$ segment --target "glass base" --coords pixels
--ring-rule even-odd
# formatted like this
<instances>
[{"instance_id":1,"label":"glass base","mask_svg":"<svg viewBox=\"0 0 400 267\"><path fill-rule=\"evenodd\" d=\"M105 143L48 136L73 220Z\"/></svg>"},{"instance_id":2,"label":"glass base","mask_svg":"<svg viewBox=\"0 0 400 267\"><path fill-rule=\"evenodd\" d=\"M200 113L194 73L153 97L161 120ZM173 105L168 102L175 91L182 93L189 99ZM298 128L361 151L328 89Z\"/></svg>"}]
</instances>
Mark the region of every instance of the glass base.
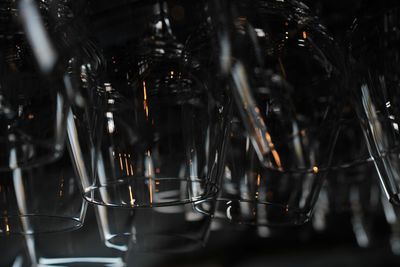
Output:
<instances>
[{"instance_id":1,"label":"glass base","mask_svg":"<svg viewBox=\"0 0 400 267\"><path fill-rule=\"evenodd\" d=\"M76 257L72 258L39 258L39 266L54 266L77 267L88 267L92 266L94 267L103 266L118 267L122 267L126 266L126 265L123 259L119 257L111 257L107 258L103 257Z\"/></svg>"},{"instance_id":2,"label":"glass base","mask_svg":"<svg viewBox=\"0 0 400 267\"><path fill-rule=\"evenodd\" d=\"M57 216L35 215L16 215L12 216L4 216L0 217L0 235L15 234L23 234L27 235L31 234L52 233L59 232L70 231L78 229L83 226L83 222L77 218L65 217Z\"/></svg>"},{"instance_id":3,"label":"glass base","mask_svg":"<svg viewBox=\"0 0 400 267\"><path fill-rule=\"evenodd\" d=\"M280 226L301 225L307 222L310 218L310 214L297 209L293 209L287 206L271 203L253 201L228 199L218 199L216 211L214 215L214 219L222 219L237 224L241 224L263 226Z\"/></svg>"},{"instance_id":4,"label":"glass base","mask_svg":"<svg viewBox=\"0 0 400 267\"><path fill-rule=\"evenodd\" d=\"M202 181L189 181L184 179L170 178L132 178L114 183L92 188L84 194L84 198L90 203L112 207L131 208L141 208L171 206L203 201L216 195L218 191L217 187L214 183L210 183Z\"/></svg>"},{"instance_id":5,"label":"glass base","mask_svg":"<svg viewBox=\"0 0 400 267\"><path fill-rule=\"evenodd\" d=\"M104 241L106 247L118 250L119 251L125 252L128 251L128 244L132 236L132 234L130 233L123 233L112 236L111 238L110 238Z\"/></svg>"}]
</instances>

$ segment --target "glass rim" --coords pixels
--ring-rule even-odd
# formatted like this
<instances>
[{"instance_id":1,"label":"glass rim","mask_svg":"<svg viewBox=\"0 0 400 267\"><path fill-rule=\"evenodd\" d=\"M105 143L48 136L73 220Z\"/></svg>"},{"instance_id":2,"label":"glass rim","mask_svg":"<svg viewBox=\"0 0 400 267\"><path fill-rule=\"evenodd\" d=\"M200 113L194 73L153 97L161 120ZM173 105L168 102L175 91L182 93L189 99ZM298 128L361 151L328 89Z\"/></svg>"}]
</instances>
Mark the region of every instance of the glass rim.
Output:
<instances>
[{"instance_id":1,"label":"glass rim","mask_svg":"<svg viewBox=\"0 0 400 267\"><path fill-rule=\"evenodd\" d=\"M297 226L302 225L308 222L311 218L312 208L308 211L302 210L298 208L292 208L287 205L264 201L253 200L237 198L231 198L223 197L216 199L217 205L216 211L213 217L213 220L220 220L228 222L233 224L253 226L263 226L276 227ZM222 203L226 204L231 203L243 203L255 205L259 206L260 205L266 208L270 207L275 208L286 211L283 221L270 222L265 220L261 222L257 222L257 213L252 215L250 219L246 219L239 216L234 218L234 217L229 218L227 214L223 216L219 215L221 214L218 209L218 203Z\"/></svg>"},{"instance_id":2,"label":"glass rim","mask_svg":"<svg viewBox=\"0 0 400 267\"><path fill-rule=\"evenodd\" d=\"M143 203L136 203L136 200L133 204L128 202L118 201L111 201L107 203L103 201L101 196L90 196L97 192L97 195L101 195L100 192L103 189L117 186L117 187L121 186L125 187L129 184L131 180L135 180L139 178L133 178L121 180L114 183L90 187L87 191L82 194L83 198L89 203L96 205L113 208L132 209L144 209L162 207L176 206L180 206L192 203L196 205L210 200L214 198L218 193L220 188L217 182L205 181L203 186L206 190L205 193L200 195L177 200L165 201L161 202ZM181 182L183 181L189 184L194 182L198 183L203 181L200 180L194 181L177 178L168 178ZM177 188L174 190L178 190L181 188ZM146 178L144 177L139 179Z\"/></svg>"}]
</instances>

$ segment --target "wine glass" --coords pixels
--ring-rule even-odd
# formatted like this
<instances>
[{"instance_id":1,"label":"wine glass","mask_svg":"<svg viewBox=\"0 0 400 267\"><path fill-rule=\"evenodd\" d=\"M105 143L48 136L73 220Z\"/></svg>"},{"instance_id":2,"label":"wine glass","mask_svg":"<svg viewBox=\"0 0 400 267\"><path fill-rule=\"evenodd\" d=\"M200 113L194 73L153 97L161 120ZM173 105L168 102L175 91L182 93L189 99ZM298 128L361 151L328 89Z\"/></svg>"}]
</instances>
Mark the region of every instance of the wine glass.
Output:
<instances>
[{"instance_id":1,"label":"wine glass","mask_svg":"<svg viewBox=\"0 0 400 267\"><path fill-rule=\"evenodd\" d=\"M394 204L399 205L399 176L398 144L399 140L398 127L398 107L397 94L399 86L397 84L397 56L399 52L396 45L397 39L398 7L384 7L375 9L355 21L350 34L349 51L353 77L352 82L354 104L362 125L369 152L374 161L381 185L387 198Z\"/></svg>"},{"instance_id":2,"label":"wine glass","mask_svg":"<svg viewBox=\"0 0 400 267\"><path fill-rule=\"evenodd\" d=\"M1 194L0 207L1 212L0 219L0 233L4 235L12 233L23 234L49 233L74 230L83 226L87 207L87 203L83 200L71 160L68 155L64 155L61 159L49 164L30 169L17 169L7 172L2 172L2 178L0 182L0 196Z\"/></svg>"},{"instance_id":3,"label":"wine glass","mask_svg":"<svg viewBox=\"0 0 400 267\"><path fill-rule=\"evenodd\" d=\"M42 18L46 18L48 14L34 5L24 5L24 1L16 2L21 4L16 6L14 1L3 1L0 7L2 21L0 47L1 45L0 64L1 77L0 81L1 123L0 143L3 152L0 157L0 170L5 171L36 166L53 161L60 157L63 153L64 143L66 112L69 106L63 84L60 79L50 78L49 73L60 73L57 64L57 56L46 33ZM33 45L31 40L34 36L43 40L40 47ZM43 11L43 16L39 15L39 10ZM42 56L45 49L46 56ZM29 27L25 27L30 21Z\"/></svg>"},{"instance_id":4,"label":"wine glass","mask_svg":"<svg viewBox=\"0 0 400 267\"><path fill-rule=\"evenodd\" d=\"M24 245L25 254L28 256L27 263L33 266L104 266L122 267L127 265L125 260L126 252L121 251L111 248L106 247L103 243L99 232L96 226L96 221L92 207L89 207L88 212L87 224L83 227L73 232L62 232L50 234L38 234L25 236L25 247Z\"/></svg>"},{"instance_id":5,"label":"wine glass","mask_svg":"<svg viewBox=\"0 0 400 267\"><path fill-rule=\"evenodd\" d=\"M230 82L230 86L235 103L234 114L231 126L235 140L231 140L231 148L233 152L226 154L232 157L233 164L228 166L232 172L232 181L236 186L238 193L235 198L227 197L225 210L233 212L247 205L241 212L247 212L248 219L253 223L258 209L265 215L256 223L268 225L301 224L309 220L324 179L329 171L335 164L340 165L337 160L337 151L334 151L335 144L344 131L341 119L346 102L343 97L346 87L346 71L343 56L333 39L326 31L317 18L313 17L306 6L296 1L286 1L282 2L264 0L260 1L214 1L214 9L219 10L225 18L213 18L221 55L227 55L227 59L220 57L221 70Z\"/></svg>"},{"instance_id":6,"label":"wine glass","mask_svg":"<svg viewBox=\"0 0 400 267\"><path fill-rule=\"evenodd\" d=\"M188 54L183 44L191 31L205 20L204 3L200 2L193 6L186 1L180 1L171 7L164 1L156 1L152 3L132 1L116 3L106 3L100 6L95 1L88 1L89 13L84 15L86 19L94 17L86 25L88 35L86 40L91 40L104 59L104 68L96 73L95 101L90 112L96 120L91 132L94 146L93 153L84 153L78 152L91 149L77 149L73 145L71 150L78 165L95 171L91 175L86 169L87 176L81 178L84 196L88 201L98 204L119 207L153 207L203 201L216 194L219 167L223 158L223 146L225 121L228 111L225 98L214 86L213 73L208 73L208 79L186 66ZM69 132L70 144L78 144L84 146L79 140L79 127L70 127ZM171 10L184 9L185 14L184 19ZM179 34L174 33L173 27L183 27ZM82 162L93 162L92 166L86 164ZM115 20L116 13L120 19ZM132 27L138 30L132 32ZM201 11L195 14L194 10Z\"/></svg>"}]
</instances>

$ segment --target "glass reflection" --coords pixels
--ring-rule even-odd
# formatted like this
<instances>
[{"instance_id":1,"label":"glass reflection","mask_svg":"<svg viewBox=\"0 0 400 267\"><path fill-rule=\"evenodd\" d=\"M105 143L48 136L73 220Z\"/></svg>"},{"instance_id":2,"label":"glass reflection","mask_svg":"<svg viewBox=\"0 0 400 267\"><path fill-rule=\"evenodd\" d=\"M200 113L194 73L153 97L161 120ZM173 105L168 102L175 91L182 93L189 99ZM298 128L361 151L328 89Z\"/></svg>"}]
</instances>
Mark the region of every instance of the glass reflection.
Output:
<instances>
[{"instance_id":1,"label":"glass reflection","mask_svg":"<svg viewBox=\"0 0 400 267\"><path fill-rule=\"evenodd\" d=\"M181 22L188 26L187 32L176 35L173 29L174 24L171 20L171 15L168 2L161 1L154 3L141 5L131 2L125 12L136 12L141 9L147 16L146 20L148 24L138 38L133 32L124 32L115 44L108 43L100 33L105 31L101 26L104 20L101 16L85 25L96 35L92 38L103 55L105 68L96 73L97 82L93 112L93 128L85 130L80 117L75 120L75 131L72 125L69 129L70 146L81 176L84 195L88 201L98 204L119 207L150 207L180 204L204 200L216 193L222 152L222 145L227 111L224 97L212 80L215 76L207 70L192 69L188 64L195 61L200 62L199 57L208 55L207 67L213 67L215 62L201 45L194 55L182 44L206 18L203 2L196 5L201 12L193 17ZM84 152L89 150L79 138L83 130L92 137L94 153ZM210 44L209 35L203 34L201 41L208 48ZM192 10L186 1L181 1L186 10ZM136 22L130 18L123 22L129 25ZM90 3L91 11L96 12L95 3ZM114 9L111 4L105 8Z\"/></svg>"},{"instance_id":2,"label":"glass reflection","mask_svg":"<svg viewBox=\"0 0 400 267\"><path fill-rule=\"evenodd\" d=\"M1 212L0 219L0 233L5 234L16 233L31 234L47 232L54 232L72 230L76 229L82 226L85 218L87 203L82 199L71 162L68 156L63 156L63 158L51 164L49 164L29 170L16 169L2 174L0 197L0 208Z\"/></svg>"}]
</instances>

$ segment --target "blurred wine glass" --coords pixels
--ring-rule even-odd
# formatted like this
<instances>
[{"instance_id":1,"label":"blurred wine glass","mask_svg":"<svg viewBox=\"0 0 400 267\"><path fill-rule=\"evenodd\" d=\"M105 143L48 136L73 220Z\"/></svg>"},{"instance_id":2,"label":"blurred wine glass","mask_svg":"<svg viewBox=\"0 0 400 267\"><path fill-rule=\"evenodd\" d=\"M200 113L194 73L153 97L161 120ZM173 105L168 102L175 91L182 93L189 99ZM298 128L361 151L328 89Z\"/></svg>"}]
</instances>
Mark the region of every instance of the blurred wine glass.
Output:
<instances>
[{"instance_id":1,"label":"blurred wine glass","mask_svg":"<svg viewBox=\"0 0 400 267\"><path fill-rule=\"evenodd\" d=\"M397 28L399 23L398 8L394 7L390 8L382 7L366 14L357 19L352 27L350 34L349 50L352 67L352 84L355 106L362 125L369 152L374 161L385 196L394 204L399 205L399 176L398 145L399 140L398 127L398 105L397 101L398 85L398 51L397 46L398 32Z\"/></svg>"},{"instance_id":2,"label":"blurred wine glass","mask_svg":"<svg viewBox=\"0 0 400 267\"><path fill-rule=\"evenodd\" d=\"M76 116L70 120L69 134L70 146L80 173L85 175L80 175L85 198L89 201L98 204L130 208L172 205L205 200L216 194L219 167L223 158L222 148L226 114L228 113L223 97L215 86L213 80L214 74L209 72L206 78L185 65L188 57L193 58L184 48L184 42L196 27L207 19L202 0L192 7L187 1L180 1L171 7L164 1L147 2L131 1L99 5L94 1L88 1L88 12L83 15L85 30L78 31L78 35L85 34L97 53L101 54L103 68L95 71L94 86L90 86L95 93L89 112L94 122L89 134L93 142L93 147L84 148L87 143L79 136L84 136L85 121ZM183 17L176 12L183 9L185 13ZM174 27L179 28L179 34L175 34ZM75 73L82 73L76 66Z\"/></svg>"},{"instance_id":3,"label":"blurred wine glass","mask_svg":"<svg viewBox=\"0 0 400 267\"><path fill-rule=\"evenodd\" d=\"M232 135L240 141L231 141L233 164L232 180L239 192L233 202L239 202L236 206L250 205L242 212L247 212L254 224L254 205L264 212L260 224L300 224L306 222L310 216L327 171L334 165L340 166L334 148L340 134L342 113L345 105L344 99L346 80L344 58L337 45L317 18L313 17L306 5L296 1L214 1L213 8L220 11L225 17L213 17L221 54L227 55L228 59L220 58L222 70L230 81L230 87L236 103L231 127L241 129L237 131L233 130ZM232 199L227 198L227 209L234 210L236 204L228 205Z\"/></svg>"},{"instance_id":4,"label":"blurred wine glass","mask_svg":"<svg viewBox=\"0 0 400 267\"><path fill-rule=\"evenodd\" d=\"M62 72L55 68L57 57L53 46L47 37L43 21L49 16L45 9L39 9L39 6L28 5L23 1L2 1L0 8L2 23L0 28L1 36L0 44L1 48L0 59L1 84L0 100L1 104L0 117L1 124L0 143L3 152L0 157L0 170L6 171L18 168L25 168L40 165L55 160L63 154L66 116L65 115L69 105L62 80L48 77L50 72L58 73L61 78ZM37 47L31 41L34 35L42 40L42 48ZM39 61L37 55L42 53L46 49L46 56ZM38 11L42 11L42 16ZM31 32L36 32L37 36Z\"/></svg>"},{"instance_id":5,"label":"blurred wine glass","mask_svg":"<svg viewBox=\"0 0 400 267\"><path fill-rule=\"evenodd\" d=\"M70 231L80 228L84 222L87 207L87 203L83 200L76 176L75 175L72 163L68 155L64 155L61 159L49 164L34 168L25 170L17 169L2 174L2 178L0 182L0 193L1 197L0 206L1 213L0 218L0 234L6 235L11 233L18 234L31 234L48 233Z\"/></svg>"}]
</instances>

